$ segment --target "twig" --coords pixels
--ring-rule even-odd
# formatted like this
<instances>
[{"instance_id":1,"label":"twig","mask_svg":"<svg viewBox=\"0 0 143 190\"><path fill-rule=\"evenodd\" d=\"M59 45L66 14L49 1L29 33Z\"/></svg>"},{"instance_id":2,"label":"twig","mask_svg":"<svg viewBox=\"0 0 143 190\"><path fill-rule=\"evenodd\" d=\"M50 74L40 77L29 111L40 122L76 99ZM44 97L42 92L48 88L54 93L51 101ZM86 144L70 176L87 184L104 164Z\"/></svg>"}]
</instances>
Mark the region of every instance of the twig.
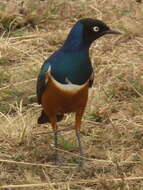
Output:
<instances>
[{"instance_id":1,"label":"twig","mask_svg":"<svg viewBox=\"0 0 143 190\"><path fill-rule=\"evenodd\" d=\"M57 130L57 132L61 132L65 131L66 132L74 130L74 128L68 127L69 128L65 127L67 128ZM45 135L49 134L53 134L54 132L55 131L51 131L49 132L41 132L34 134L37 135L41 135L45 134Z\"/></svg>"},{"instance_id":2,"label":"twig","mask_svg":"<svg viewBox=\"0 0 143 190\"><path fill-rule=\"evenodd\" d=\"M40 34L41 33L33 35L28 35L17 37L10 37L9 40L21 40L26 39L37 38L46 37L50 35L46 33Z\"/></svg>"},{"instance_id":3,"label":"twig","mask_svg":"<svg viewBox=\"0 0 143 190\"><path fill-rule=\"evenodd\" d=\"M45 183L31 184L14 185L6 185L0 186L0 189L3 189L8 188L6 189L14 188L12 189L16 188L20 188L41 187L55 186L60 185L70 185L85 184L96 184L101 182L99 181L103 180L100 178L99 179L95 179L83 180L74 181L62 182ZM105 181L110 182L115 182L130 181L138 181L143 180L143 177L141 176L139 177L128 177L122 178L106 179L102 179Z\"/></svg>"},{"instance_id":4,"label":"twig","mask_svg":"<svg viewBox=\"0 0 143 190\"><path fill-rule=\"evenodd\" d=\"M143 98L143 96L131 83L127 80L125 80L130 87L134 90L139 97Z\"/></svg>"},{"instance_id":5,"label":"twig","mask_svg":"<svg viewBox=\"0 0 143 190\"><path fill-rule=\"evenodd\" d=\"M17 86L21 84L27 83L33 81L37 80L35 79L37 78L33 78L28 80L27 80L13 84L11 84L7 86L0 88L0 90L3 90L8 88L12 86Z\"/></svg>"},{"instance_id":6,"label":"twig","mask_svg":"<svg viewBox=\"0 0 143 190\"><path fill-rule=\"evenodd\" d=\"M57 165L45 164L31 163L27 162L19 162L11 160L0 160L0 162L5 163L15 164L22 165L37 166L47 167L56 168L60 166L58 166ZM62 166L59 167L65 168L71 168L77 166L73 164L72 164L68 166Z\"/></svg>"},{"instance_id":7,"label":"twig","mask_svg":"<svg viewBox=\"0 0 143 190\"><path fill-rule=\"evenodd\" d=\"M137 162L133 161L127 161L115 162L111 160L96 159L95 159L88 157L84 157L84 156L81 158L85 158L84 159L92 162L93 163L100 163L105 164L103 163L108 164L116 165L114 164L118 163L119 165L130 164L141 164L141 161L135 161ZM63 152L69 154L70 154L77 157L81 157L80 155L75 153L64 150L59 148L54 148L61 152Z\"/></svg>"}]
</instances>

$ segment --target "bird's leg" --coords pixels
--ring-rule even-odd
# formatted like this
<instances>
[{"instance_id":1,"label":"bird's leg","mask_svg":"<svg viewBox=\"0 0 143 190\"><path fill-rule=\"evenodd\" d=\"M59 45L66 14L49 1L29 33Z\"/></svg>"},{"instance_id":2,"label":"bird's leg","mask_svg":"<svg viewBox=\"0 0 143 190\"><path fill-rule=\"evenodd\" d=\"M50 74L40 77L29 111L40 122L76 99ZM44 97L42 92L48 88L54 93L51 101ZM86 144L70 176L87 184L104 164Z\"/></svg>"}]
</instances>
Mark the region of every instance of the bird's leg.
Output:
<instances>
[{"instance_id":1,"label":"bird's leg","mask_svg":"<svg viewBox=\"0 0 143 190\"><path fill-rule=\"evenodd\" d=\"M55 163L56 165L59 159L58 156L58 149L57 151L58 145L58 137L57 130L54 130L54 136L55 150Z\"/></svg>"},{"instance_id":2,"label":"bird's leg","mask_svg":"<svg viewBox=\"0 0 143 190\"><path fill-rule=\"evenodd\" d=\"M79 110L81 111L76 112L76 117L75 130L76 134L79 147L80 157L80 162L79 163L80 167L83 167L83 160L84 162L83 157L83 150L80 138L80 132L81 122L84 110Z\"/></svg>"},{"instance_id":3,"label":"bird's leg","mask_svg":"<svg viewBox=\"0 0 143 190\"><path fill-rule=\"evenodd\" d=\"M80 159L79 166L82 167L83 167L83 160L84 162L83 157L83 149L81 144L80 135L80 131L77 131L76 129L76 134L79 146L80 155Z\"/></svg>"},{"instance_id":4,"label":"bird's leg","mask_svg":"<svg viewBox=\"0 0 143 190\"><path fill-rule=\"evenodd\" d=\"M51 122L52 127L54 132L54 136L55 150L55 156L54 154L55 158L55 164L58 165L59 165L59 160L58 151L57 147L58 149L58 132L57 131L58 127L56 123L56 115L54 116L50 117L52 116L49 117Z\"/></svg>"}]
</instances>

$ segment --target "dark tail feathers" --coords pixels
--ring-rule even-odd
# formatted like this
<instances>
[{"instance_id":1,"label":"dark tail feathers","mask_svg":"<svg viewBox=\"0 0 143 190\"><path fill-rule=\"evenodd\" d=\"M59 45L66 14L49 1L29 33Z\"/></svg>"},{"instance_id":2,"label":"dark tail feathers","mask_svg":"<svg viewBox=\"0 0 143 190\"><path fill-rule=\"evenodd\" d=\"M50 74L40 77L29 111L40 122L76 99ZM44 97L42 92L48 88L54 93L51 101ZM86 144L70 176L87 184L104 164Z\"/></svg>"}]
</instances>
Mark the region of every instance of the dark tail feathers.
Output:
<instances>
[{"instance_id":1,"label":"dark tail feathers","mask_svg":"<svg viewBox=\"0 0 143 190\"><path fill-rule=\"evenodd\" d=\"M50 121L48 117L42 109L42 111L40 117L39 117L37 122L39 123L37 124L41 124L50 123ZM65 114L58 114L56 116L57 118L57 122L61 121L63 119L64 115Z\"/></svg>"}]
</instances>

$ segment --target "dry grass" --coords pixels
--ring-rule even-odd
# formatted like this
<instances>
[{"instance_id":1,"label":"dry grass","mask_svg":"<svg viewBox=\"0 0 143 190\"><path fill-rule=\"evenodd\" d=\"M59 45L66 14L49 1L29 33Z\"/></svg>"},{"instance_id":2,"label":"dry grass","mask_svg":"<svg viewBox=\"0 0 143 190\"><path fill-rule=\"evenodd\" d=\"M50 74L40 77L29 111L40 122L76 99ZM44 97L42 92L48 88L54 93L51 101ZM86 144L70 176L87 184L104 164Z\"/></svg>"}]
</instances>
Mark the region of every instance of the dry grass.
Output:
<instances>
[{"instance_id":1,"label":"dry grass","mask_svg":"<svg viewBox=\"0 0 143 190\"><path fill-rule=\"evenodd\" d=\"M0 1L0 31L1 35L0 42L0 189L2 185L4 189L19 188L16 185L23 185L23 189L49 189L53 190L57 189L62 190L83 189L88 190L117 189L134 190L143 189L143 129L142 131L143 122L143 37L142 33L143 29L143 4L133 0L123 0L120 2L116 0L106 0L102 1L98 0L68 0L52 0L44 1L26 0L24 1L12 0L7 2L5 1ZM84 170L80 171L78 167L78 151L73 126L74 119L73 115L67 116L59 125L59 129L60 155L66 166L58 167L53 166L53 154L54 150L53 141L53 135L51 127L47 125L38 126L36 123L41 108L36 104L35 87L37 74L41 65L46 58L63 43L69 30L75 21L84 17L89 17L102 19L113 28L117 28L124 31L124 35L118 37L112 36L108 36L101 39L94 43L91 49L91 55L96 74L94 87L91 91L87 108L83 121L82 132L82 140L84 148L86 162ZM10 184L15 185L10 187Z\"/></svg>"}]
</instances>

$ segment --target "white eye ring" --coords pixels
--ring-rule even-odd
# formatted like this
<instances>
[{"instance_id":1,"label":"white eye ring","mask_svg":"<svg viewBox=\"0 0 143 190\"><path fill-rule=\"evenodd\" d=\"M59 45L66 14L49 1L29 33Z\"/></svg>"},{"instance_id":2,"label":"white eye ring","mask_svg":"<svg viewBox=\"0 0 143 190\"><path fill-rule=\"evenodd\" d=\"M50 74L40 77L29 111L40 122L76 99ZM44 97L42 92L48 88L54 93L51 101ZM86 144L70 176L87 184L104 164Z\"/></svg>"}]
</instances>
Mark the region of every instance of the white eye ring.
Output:
<instances>
[{"instance_id":1,"label":"white eye ring","mask_svg":"<svg viewBox=\"0 0 143 190\"><path fill-rule=\"evenodd\" d=\"M96 33L97 32L99 31L99 27L98 26L94 26L93 29Z\"/></svg>"}]
</instances>

